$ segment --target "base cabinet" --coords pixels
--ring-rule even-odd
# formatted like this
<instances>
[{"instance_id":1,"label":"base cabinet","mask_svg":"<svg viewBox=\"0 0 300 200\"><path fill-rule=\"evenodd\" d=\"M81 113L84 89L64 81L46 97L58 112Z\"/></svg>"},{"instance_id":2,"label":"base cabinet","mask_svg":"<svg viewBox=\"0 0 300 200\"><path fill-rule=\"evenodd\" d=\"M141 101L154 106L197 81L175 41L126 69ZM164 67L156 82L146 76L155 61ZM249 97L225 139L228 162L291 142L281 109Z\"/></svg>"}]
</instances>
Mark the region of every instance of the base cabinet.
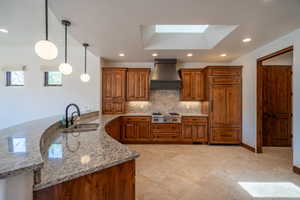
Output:
<instances>
[{"instance_id":1,"label":"base cabinet","mask_svg":"<svg viewBox=\"0 0 300 200\"><path fill-rule=\"evenodd\" d=\"M181 128L181 124L152 124L151 126L151 130L153 137L153 141L159 143L175 143L179 142L180 138Z\"/></svg>"},{"instance_id":2,"label":"base cabinet","mask_svg":"<svg viewBox=\"0 0 300 200\"><path fill-rule=\"evenodd\" d=\"M150 130L150 124L151 118L149 117L122 117L122 122L121 141L124 143L138 143L151 142L153 137L152 136Z\"/></svg>"},{"instance_id":3,"label":"base cabinet","mask_svg":"<svg viewBox=\"0 0 300 200\"><path fill-rule=\"evenodd\" d=\"M218 144L240 144L240 139L241 141L240 134L240 128L212 128L211 130L210 141L211 143Z\"/></svg>"},{"instance_id":4,"label":"base cabinet","mask_svg":"<svg viewBox=\"0 0 300 200\"><path fill-rule=\"evenodd\" d=\"M205 117L183 117L182 122L182 129L181 140L188 143L193 142L191 143L196 142L207 143L208 139L207 134L208 133L208 129L207 118Z\"/></svg>"},{"instance_id":5,"label":"base cabinet","mask_svg":"<svg viewBox=\"0 0 300 200\"><path fill-rule=\"evenodd\" d=\"M110 168L74 179L69 181L52 186L48 188L37 191L34 192L34 200L135 200L135 161L134 160L118 165L114 166Z\"/></svg>"}]
</instances>

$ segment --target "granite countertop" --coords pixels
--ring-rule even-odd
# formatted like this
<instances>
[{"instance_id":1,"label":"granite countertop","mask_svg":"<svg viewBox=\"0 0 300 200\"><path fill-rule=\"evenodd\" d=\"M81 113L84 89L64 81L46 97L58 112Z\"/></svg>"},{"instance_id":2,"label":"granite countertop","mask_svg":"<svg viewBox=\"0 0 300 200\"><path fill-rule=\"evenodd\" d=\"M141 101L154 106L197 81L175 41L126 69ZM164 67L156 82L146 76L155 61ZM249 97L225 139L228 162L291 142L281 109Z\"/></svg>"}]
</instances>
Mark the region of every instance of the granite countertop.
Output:
<instances>
[{"instance_id":1,"label":"granite countertop","mask_svg":"<svg viewBox=\"0 0 300 200\"><path fill-rule=\"evenodd\" d=\"M137 158L140 155L136 152L131 150L126 146L120 143L106 134L105 128L105 124L118 116L119 115L100 115L98 119L90 121L92 123L100 123L100 126L97 131L84 132L80 133L62 133L61 130L57 131L57 135L55 139L51 141L51 143L47 149L43 154L44 165L40 172L40 183L34 186L34 190L38 190L82 176L93 173L112 166Z\"/></svg>"},{"instance_id":2,"label":"granite countertop","mask_svg":"<svg viewBox=\"0 0 300 200\"><path fill-rule=\"evenodd\" d=\"M17 175L27 170L32 171L41 167L42 167L43 161L40 151L40 140L44 132L53 124L59 120L59 116L56 116L33 121L32 121L8 128L0 130L0 178L4 178L8 176Z\"/></svg>"},{"instance_id":3,"label":"granite countertop","mask_svg":"<svg viewBox=\"0 0 300 200\"><path fill-rule=\"evenodd\" d=\"M38 190L69 180L107 168L136 158L139 156L137 152L131 150L126 146L115 140L105 133L105 125L110 121L121 116L151 116L151 113L130 113L118 115L101 115L88 120L99 123L100 125L97 131L78 133L62 133L58 122L59 116L50 117L25 123L9 128L0 130L0 178L16 175L28 171L40 171L39 175L40 182L34 186L34 190ZM201 114L185 114L184 112L183 116L208 116Z\"/></svg>"}]
</instances>

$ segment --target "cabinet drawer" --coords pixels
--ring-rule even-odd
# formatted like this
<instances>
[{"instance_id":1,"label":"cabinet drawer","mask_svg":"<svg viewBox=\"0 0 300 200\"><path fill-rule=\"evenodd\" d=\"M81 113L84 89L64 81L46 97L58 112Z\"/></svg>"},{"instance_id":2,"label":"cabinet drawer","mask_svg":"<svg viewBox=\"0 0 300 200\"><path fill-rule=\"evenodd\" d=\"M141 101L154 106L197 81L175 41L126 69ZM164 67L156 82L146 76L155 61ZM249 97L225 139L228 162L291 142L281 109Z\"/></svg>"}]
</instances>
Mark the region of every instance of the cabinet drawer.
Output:
<instances>
[{"instance_id":1,"label":"cabinet drawer","mask_svg":"<svg viewBox=\"0 0 300 200\"><path fill-rule=\"evenodd\" d=\"M223 67L219 69L211 69L210 73L208 74L211 76L240 76L241 74L241 69L237 68L229 68Z\"/></svg>"},{"instance_id":2,"label":"cabinet drawer","mask_svg":"<svg viewBox=\"0 0 300 200\"><path fill-rule=\"evenodd\" d=\"M228 77L224 76L220 76L222 77L210 77L210 82L214 84L239 84L241 82L241 78L238 76L233 77L227 76Z\"/></svg>"},{"instance_id":3,"label":"cabinet drawer","mask_svg":"<svg viewBox=\"0 0 300 200\"><path fill-rule=\"evenodd\" d=\"M149 117L122 117L122 121L125 122L150 122L151 120L151 118Z\"/></svg>"},{"instance_id":4,"label":"cabinet drawer","mask_svg":"<svg viewBox=\"0 0 300 200\"><path fill-rule=\"evenodd\" d=\"M152 124L151 127L152 132L155 133L165 133L180 132L181 128L181 124Z\"/></svg>"},{"instance_id":5,"label":"cabinet drawer","mask_svg":"<svg viewBox=\"0 0 300 200\"><path fill-rule=\"evenodd\" d=\"M240 144L240 128L212 128L211 130L210 141L211 143L222 144Z\"/></svg>"},{"instance_id":6,"label":"cabinet drawer","mask_svg":"<svg viewBox=\"0 0 300 200\"><path fill-rule=\"evenodd\" d=\"M208 119L207 117L182 117L182 122L185 123L202 123L200 124L204 123L207 123Z\"/></svg>"}]
</instances>

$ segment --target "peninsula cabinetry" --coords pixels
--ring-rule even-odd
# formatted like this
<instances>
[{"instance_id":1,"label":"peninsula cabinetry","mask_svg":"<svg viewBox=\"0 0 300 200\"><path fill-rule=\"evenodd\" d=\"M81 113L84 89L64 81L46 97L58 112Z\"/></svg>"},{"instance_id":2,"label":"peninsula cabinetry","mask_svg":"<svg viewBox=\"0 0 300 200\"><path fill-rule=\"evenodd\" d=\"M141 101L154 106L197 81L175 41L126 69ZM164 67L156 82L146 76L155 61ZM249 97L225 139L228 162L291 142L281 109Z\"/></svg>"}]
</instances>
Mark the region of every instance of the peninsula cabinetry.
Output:
<instances>
[{"instance_id":1,"label":"peninsula cabinetry","mask_svg":"<svg viewBox=\"0 0 300 200\"><path fill-rule=\"evenodd\" d=\"M240 144L241 140L241 129L242 109L241 104L242 100L241 81L241 66L216 66L212 67L208 67L205 69L207 85L206 86L206 93L209 103L210 101L209 114L209 122L210 126L209 131L209 142L212 144Z\"/></svg>"},{"instance_id":2,"label":"peninsula cabinetry","mask_svg":"<svg viewBox=\"0 0 300 200\"><path fill-rule=\"evenodd\" d=\"M181 90L180 99L183 101L199 101L204 100L204 74L202 73L202 69L182 69L181 68L180 73L182 80L182 86Z\"/></svg>"},{"instance_id":3,"label":"peninsula cabinetry","mask_svg":"<svg viewBox=\"0 0 300 200\"><path fill-rule=\"evenodd\" d=\"M122 117L122 121L121 140L124 143L147 143L152 141L152 135L150 129L150 124L151 118L149 117Z\"/></svg>"},{"instance_id":4,"label":"peninsula cabinetry","mask_svg":"<svg viewBox=\"0 0 300 200\"><path fill-rule=\"evenodd\" d=\"M126 92L126 73L127 69L123 68L103 68L102 73L102 113L105 114L114 114L123 113L125 112Z\"/></svg>"},{"instance_id":5,"label":"peninsula cabinetry","mask_svg":"<svg viewBox=\"0 0 300 200\"><path fill-rule=\"evenodd\" d=\"M149 99L149 81L150 69L138 68L129 68L127 71L127 93L126 97L127 101L148 101Z\"/></svg>"},{"instance_id":6,"label":"peninsula cabinetry","mask_svg":"<svg viewBox=\"0 0 300 200\"><path fill-rule=\"evenodd\" d=\"M125 163L121 164L105 169L101 171L90 174L62 183L34 192L33 200L92 200L96 199L103 200L135 200L135 161L133 160Z\"/></svg>"}]
</instances>

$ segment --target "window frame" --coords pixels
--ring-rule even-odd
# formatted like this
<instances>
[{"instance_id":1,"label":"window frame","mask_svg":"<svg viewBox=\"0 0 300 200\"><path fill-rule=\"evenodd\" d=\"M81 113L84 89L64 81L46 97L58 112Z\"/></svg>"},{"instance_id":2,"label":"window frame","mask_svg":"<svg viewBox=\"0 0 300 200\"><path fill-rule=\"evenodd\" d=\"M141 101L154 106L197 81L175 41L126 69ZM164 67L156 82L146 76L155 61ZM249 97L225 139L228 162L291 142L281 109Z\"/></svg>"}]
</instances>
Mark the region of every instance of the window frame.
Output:
<instances>
[{"instance_id":1,"label":"window frame","mask_svg":"<svg viewBox=\"0 0 300 200\"><path fill-rule=\"evenodd\" d=\"M61 84L49 84L49 80L48 82L49 78L48 80L49 76L49 72L51 71L48 71L44 72L44 86L47 87L61 87L63 86L62 82Z\"/></svg>"},{"instance_id":2,"label":"window frame","mask_svg":"<svg viewBox=\"0 0 300 200\"><path fill-rule=\"evenodd\" d=\"M24 84L20 85L16 84L12 84L11 80L12 72L13 71L8 71L5 73L6 77L6 87L12 87L10 86L14 87L18 87L21 86L19 87L25 86L25 73L24 76Z\"/></svg>"}]
</instances>

